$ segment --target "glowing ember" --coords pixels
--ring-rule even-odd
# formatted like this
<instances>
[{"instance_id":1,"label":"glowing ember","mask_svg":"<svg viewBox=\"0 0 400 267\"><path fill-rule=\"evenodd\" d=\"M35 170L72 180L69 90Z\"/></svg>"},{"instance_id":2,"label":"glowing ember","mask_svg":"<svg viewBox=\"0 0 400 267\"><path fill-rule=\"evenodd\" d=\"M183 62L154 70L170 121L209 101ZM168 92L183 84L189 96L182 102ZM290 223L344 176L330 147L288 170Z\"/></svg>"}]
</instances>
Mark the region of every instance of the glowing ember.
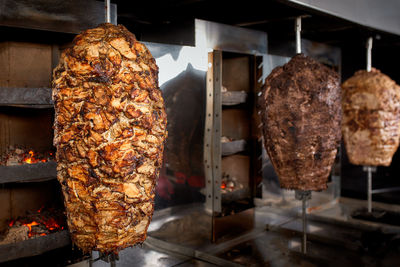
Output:
<instances>
[{"instance_id":1,"label":"glowing ember","mask_svg":"<svg viewBox=\"0 0 400 267\"><path fill-rule=\"evenodd\" d=\"M47 229L51 231L58 229L63 229L63 227L62 227L56 222L54 218L50 218L49 220L44 223Z\"/></svg>"},{"instance_id":2,"label":"glowing ember","mask_svg":"<svg viewBox=\"0 0 400 267\"><path fill-rule=\"evenodd\" d=\"M39 236L43 236L65 229L64 225L65 219L62 211L56 210L52 208L45 208L43 205L37 212L30 215L28 217L10 221L8 224L10 228L16 228L22 226L26 226L28 229L28 238Z\"/></svg>"},{"instance_id":3,"label":"glowing ember","mask_svg":"<svg viewBox=\"0 0 400 267\"><path fill-rule=\"evenodd\" d=\"M64 229L64 227L59 225L54 218L50 218L46 221L40 221L42 222L33 221L30 223L23 223L21 224L27 226L29 230L28 235L29 238L35 236L43 236L47 235L46 233L42 233L38 232L37 231L33 226L44 226L50 233L53 232ZM12 226L11 224L10 228Z\"/></svg>"},{"instance_id":4,"label":"glowing ember","mask_svg":"<svg viewBox=\"0 0 400 267\"><path fill-rule=\"evenodd\" d=\"M5 152L0 154L0 165L11 166L25 164L45 163L49 161L54 160L54 152L50 151L44 152L36 152L33 150L20 147L16 147L10 146Z\"/></svg>"},{"instance_id":5,"label":"glowing ember","mask_svg":"<svg viewBox=\"0 0 400 267\"><path fill-rule=\"evenodd\" d=\"M29 228L28 237L32 237L33 235L32 230L32 226L35 226L40 224L35 221L32 222L27 224L22 224L28 227Z\"/></svg>"},{"instance_id":6,"label":"glowing ember","mask_svg":"<svg viewBox=\"0 0 400 267\"><path fill-rule=\"evenodd\" d=\"M226 188L226 184L223 180L221 184L221 189L225 189Z\"/></svg>"},{"instance_id":7,"label":"glowing ember","mask_svg":"<svg viewBox=\"0 0 400 267\"><path fill-rule=\"evenodd\" d=\"M25 155L24 159L23 157L23 162L25 163L32 164L40 162L47 162L47 160L45 159L38 159L38 155L34 151L30 150L27 155Z\"/></svg>"}]
</instances>

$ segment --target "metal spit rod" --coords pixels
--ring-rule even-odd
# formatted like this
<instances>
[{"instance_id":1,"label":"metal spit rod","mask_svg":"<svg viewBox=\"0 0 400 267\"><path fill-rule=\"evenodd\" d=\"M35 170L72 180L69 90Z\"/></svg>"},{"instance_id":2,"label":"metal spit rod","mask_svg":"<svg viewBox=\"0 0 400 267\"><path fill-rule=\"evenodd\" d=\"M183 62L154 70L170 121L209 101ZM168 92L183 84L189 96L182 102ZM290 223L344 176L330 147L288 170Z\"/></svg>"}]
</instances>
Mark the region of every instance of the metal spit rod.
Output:
<instances>
[{"instance_id":1,"label":"metal spit rod","mask_svg":"<svg viewBox=\"0 0 400 267\"><path fill-rule=\"evenodd\" d=\"M307 200L311 199L311 191L307 190L308 191L296 190L295 193L295 198L302 201L302 216L303 234L301 248L301 252L304 254L308 253L307 252L307 219L306 212L307 204Z\"/></svg>"},{"instance_id":2,"label":"metal spit rod","mask_svg":"<svg viewBox=\"0 0 400 267\"><path fill-rule=\"evenodd\" d=\"M371 169L372 168L368 167L368 212L371 213L372 211L372 174Z\"/></svg>"},{"instance_id":3,"label":"metal spit rod","mask_svg":"<svg viewBox=\"0 0 400 267\"><path fill-rule=\"evenodd\" d=\"M369 37L367 41L367 71L370 72L372 67L372 55L371 57L372 52L372 48L373 38L371 37Z\"/></svg>"},{"instance_id":4,"label":"metal spit rod","mask_svg":"<svg viewBox=\"0 0 400 267\"><path fill-rule=\"evenodd\" d=\"M372 172L376 172L376 167L374 166L364 166L362 170L367 172L367 180L368 178L367 185L367 197L368 205L367 203L368 212L371 213L372 211L372 196L373 192L372 187Z\"/></svg>"},{"instance_id":5,"label":"metal spit rod","mask_svg":"<svg viewBox=\"0 0 400 267\"><path fill-rule=\"evenodd\" d=\"M311 191L300 191L296 190L295 194L296 198L297 199L302 201L302 215L303 233L301 249L302 253L305 254L307 253L307 219L306 212L307 204L307 200L311 198ZM302 16L296 17L295 23L296 41L296 54L300 54L301 52L301 23L302 17L300 17Z\"/></svg>"},{"instance_id":6,"label":"metal spit rod","mask_svg":"<svg viewBox=\"0 0 400 267\"><path fill-rule=\"evenodd\" d=\"M306 205L307 205L306 201L307 201L306 199L302 199L302 217L303 231L302 248L302 253L306 254L307 252L307 230Z\"/></svg>"},{"instance_id":7,"label":"metal spit rod","mask_svg":"<svg viewBox=\"0 0 400 267\"><path fill-rule=\"evenodd\" d=\"M111 9L110 0L105 0L105 17L106 23L111 23Z\"/></svg>"},{"instance_id":8,"label":"metal spit rod","mask_svg":"<svg viewBox=\"0 0 400 267\"><path fill-rule=\"evenodd\" d=\"M296 18L295 23L296 40L296 54L302 53L301 52L301 16L300 16Z\"/></svg>"}]
</instances>

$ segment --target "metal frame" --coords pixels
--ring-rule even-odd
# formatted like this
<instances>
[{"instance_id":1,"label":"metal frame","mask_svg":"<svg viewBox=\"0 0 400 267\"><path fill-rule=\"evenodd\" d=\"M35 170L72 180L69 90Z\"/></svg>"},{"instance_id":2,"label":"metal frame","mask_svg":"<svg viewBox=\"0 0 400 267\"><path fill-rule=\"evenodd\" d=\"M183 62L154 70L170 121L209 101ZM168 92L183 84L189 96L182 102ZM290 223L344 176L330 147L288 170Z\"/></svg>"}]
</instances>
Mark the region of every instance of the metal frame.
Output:
<instances>
[{"instance_id":1,"label":"metal frame","mask_svg":"<svg viewBox=\"0 0 400 267\"><path fill-rule=\"evenodd\" d=\"M29 164L10 166L0 166L0 184L6 183L17 182L38 182L56 179L57 175L56 169L56 165L57 165L55 161L47 161L49 162L41 163Z\"/></svg>"},{"instance_id":2,"label":"metal frame","mask_svg":"<svg viewBox=\"0 0 400 267\"><path fill-rule=\"evenodd\" d=\"M206 210L212 214L213 209L214 191L212 185L213 181L213 177L212 144L212 133L214 112L213 107L214 98L213 89L213 80L214 82L213 73L213 53L208 53L208 66L206 88L206 111L205 118L204 141L204 155L203 153L204 161L204 167L206 190L206 202L205 200Z\"/></svg>"},{"instance_id":3,"label":"metal frame","mask_svg":"<svg viewBox=\"0 0 400 267\"><path fill-rule=\"evenodd\" d=\"M0 263L20 258L36 256L51 250L63 247L69 245L71 241L68 230L63 230L58 232L49 234L45 236L41 236L18 242L0 245Z\"/></svg>"},{"instance_id":4,"label":"metal frame","mask_svg":"<svg viewBox=\"0 0 400 267\"><path fill-rule=\"evenodd\" d=\"M215 214L221 213L222 209L221 188L221 137L222 115L222 51L232 52L253 55L265 55L267 52L267 34L264 32L246 29L229 25L196 19L195 26L196 47L214 50L208 54L208 68L206 86L206 107L204 137L204 166L206 182L206 201L205 205L208 212Z\"/></svg>"},{"instance_id":5,"label":"metal frame","mask_svg":"<svg viewBox=\"0 0 400 267\"><path fill-rule=\"evenodd\" d=\"M218 213L222 211L221 202L221 142L222 110L221 94L222 84L222 51L214 51L213 56L213 69L214 73L213 78L213 93L214 97L213 106L213 127L211 132L213 136L212 139L213 140L212 153L213 158L212 160L213 164L212 168L213 172L213 211Z\"/></svg>"},{"instance_id":6,"label":"metal frame","mask_svg":"<svg viewBox=\"0 0 400 267\"><path fill-rule=\"evenodd\" d=\"M199 19L195 19L195 43L196 47L204 47L216 50L259 55L267 53L267 33L260 31L234 26L212 22Z\"/></svg>"},{"instance_id":7,"label":"metal frame","mask_svg":"<svg viewBox=\"0 0 400 267\"><path fill-rule=\"evenodd\" d=\"M0 87L0 106L20 105L28 107L36 107L40 108L43 107L53 107L53 102L51 98L51 88L16 88Z\"/></svg>"},{"instance_id":8,"label":"metal frame","mask_svg":"<svg viewBox=\"0 0 400 267\"><path fill-rule=\"evenodd\" d=\"M221 183L221 122L222 104L221 100L222 78L222 51L215 51L209 54L209 68L207 74L207 84L206 93L207 93L205 126L204 139L204 160L206 184L206 209L213 214L221 212L221 191L220 187Z\"/></svg>"}]
</instances>

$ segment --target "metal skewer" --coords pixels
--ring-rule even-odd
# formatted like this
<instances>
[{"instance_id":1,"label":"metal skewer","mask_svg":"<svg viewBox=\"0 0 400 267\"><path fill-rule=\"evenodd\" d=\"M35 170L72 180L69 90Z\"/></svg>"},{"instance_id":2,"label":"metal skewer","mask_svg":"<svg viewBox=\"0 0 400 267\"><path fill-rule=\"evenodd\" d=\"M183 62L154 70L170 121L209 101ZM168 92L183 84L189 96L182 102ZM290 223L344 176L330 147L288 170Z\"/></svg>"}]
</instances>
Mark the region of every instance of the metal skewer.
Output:
<instances>
[{"instance_id":1,"label":"metal skewer","mask_svg":"<svg viewBox=\"0 0 400 267\"><path fill-rule=\"evenodd\" d=\"M91 254L91 259L89 261L89 266L92 266L94 262L99 261L97 260L102 260L110 264L111 267L116 267L116 260L120 259L119 258L118 255L111 253L112 254L103 253L99 252L99 257L95 259L92 258L93 256L93 251ZM104 1L105 5L105 22L107 23L111 23L111 5L110 0L106 0Z\"/></svg>"},{"instance_id":2,"label":"metal skewer","mask_svg":"<svg viewBox=\"0 0 400 267\"><path fill-rule=\"evenodd\" d=\"M300 16L296 18L295 23L296 41L296 54L300 54L301 52L301 16Z\"/></svg>"},{"instance_id":3,"label":"metal skewer","mask_svg":"<svg viewBox=\"0 0 400 267\"><path fill-rule=\"evenodd\" d=\"M111 23L111 7L110 0L105 0L105 17L106 23ZM115 255L108 255L107 258L107 262L111 263L110 264L110 267L116 267Z\"/></svg>"},{"instance_id":4,"label":"metal skewer","mask_svg":"<svg viewBox=\"0 0 400 267\"><path fill-rule=\"evenodd\" d=\"M297 190L295 192L295 198L302 201L302 218L303 232L301 248L301 252L304 254L308 253L307 252L307 219L306 212L307 204L307 200L311 199L311 191L307 191ZM302 16L298 16L295 21L296 43L296 54L300 54L301 52L301 22Z\"/></svg>"},{"instance_id":5,"label":"metal skewer","mask_svg":"<svg viewBox=\"0 0 400 267\"><path fill-rule=\"evenodd\" d=\"M363 170L367 172L367 177L368 181L367 184L367 188L368 212L371 213L372 211L372 172L376 172L376 167L369 166L365 166L364 165ZM366 69L369 73L371 71L372 67L372 49L373 39L374 38L370 37L367 39L366 48L366 60L367 64Z\"/></svg>"},{"instance_id":6,"label":"metal skewer","mask_svg":"<svg viewBox=\"0 0 400 267\"><path fill-rule=\"evenodd\" d=\"M111 9L110 0L105 0L105 17L106 23L111 23Z\"/></svg>"},{"instance_id":7,"label":"metal skewer","mask_svg":"<svg viewBox=\"0 0 400 267\"><path fill-rule=\"evenodd\" d=\"M303 231L302 248L302 253L306 254L307 252L307 227L306 208L307 204L305 199L303 199L302 202L302 215Z\"/></svg>"},{"instance_id":8,"label":"metal skewer","mask_svg":"<svg viewBox=\"0 0 400 267\"><path fill-rule=\"evenodd\" d=\"M367 56L367 66L366 68L368 72L370 72L372 67L372 55L371 57L372 52L372 48L373 38L371 37L369 37L367 41L367 52L366 50Z\"/></svg>"},{"instance_id":9,"label":"metal skewer","mask_svg":"<svg viewBox=\"0 0 400 267\"><path fill-rule=\"evenodd\" d=\"M311 199L311 191L307 190L308 191L296 190L295 193L295 198L302 201L302 216L303 232L301 248L301 252L304 254L308 253L307 252L307 218L306 216L307 200Z\"/></svg>"},{"instance_id":10,"label":"metal skewer","mask_svg":"<svg viewBox=\"0 0 400 267\"><path fill-rule=\"evenodd\" d=\"M371 213L372 211L372 176L372 172L376 172L376 167L374 166L364 166L362 170L367 172L368 185L367 186L367 197L368 205L367 203L368 212Z\"/></svg>"}]
</instances>

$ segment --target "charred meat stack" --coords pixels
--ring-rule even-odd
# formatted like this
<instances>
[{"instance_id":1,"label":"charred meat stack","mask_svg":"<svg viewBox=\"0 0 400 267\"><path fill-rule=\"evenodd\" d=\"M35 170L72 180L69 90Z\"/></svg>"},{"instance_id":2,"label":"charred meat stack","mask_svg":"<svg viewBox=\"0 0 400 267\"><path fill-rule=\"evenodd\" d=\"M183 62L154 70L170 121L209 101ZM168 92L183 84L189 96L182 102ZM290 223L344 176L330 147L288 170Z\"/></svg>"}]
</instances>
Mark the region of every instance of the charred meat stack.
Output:
<instances>
[{"instance_id":1,"label":"charred meat stack","mask_svg":"<svg viewBox=\"0 0 400 267\"><path fill-rule=\"evenodd\" d=\"M378 70L373 69L369 72L363 70L356 72L354 76L345 81L342 86L343 90L343 120L342 131L346 148L347 154L351 163L357 165L390 166L393 154L395 153L399 144L400 130L400 86Z\"/></svg>"},{"instance_id":2,"label":"charred meat stack","mask_svg":"<svg viewBox=\"0 0 400 267\"><path fill-rule=\"evenodd\" d=\"M87 30L75 37L72 47L65 50L53 75L53 97L55 104L55 132L54 143L57 148L58 179L62 186L66 205L68 226L74 243L84 251L97 250L104 253L114 252L144 241L154 208L155 185L162 163L164 143L167 135L166 128L166 116L163 99L158 84L158 68L153 57L144 45L136 40L134 35L121 25L103 24L96 28Z\"/></svg>"},{"instance_id":3,"label":"charred meat stack","mask_svg":"<svg viewBox=\"0 0 400 267\"><path fill-rule=\"evenodd\" d=\"M283 66L275 68L267 78L263 90L261 102L264 140L266 149L277 174L282 188L301 190L322 190L327 188L327 182L341 139L340 125L341 121L341 98L338 74L327 67L299 53Z\"/></svg>"}]
</instances>

